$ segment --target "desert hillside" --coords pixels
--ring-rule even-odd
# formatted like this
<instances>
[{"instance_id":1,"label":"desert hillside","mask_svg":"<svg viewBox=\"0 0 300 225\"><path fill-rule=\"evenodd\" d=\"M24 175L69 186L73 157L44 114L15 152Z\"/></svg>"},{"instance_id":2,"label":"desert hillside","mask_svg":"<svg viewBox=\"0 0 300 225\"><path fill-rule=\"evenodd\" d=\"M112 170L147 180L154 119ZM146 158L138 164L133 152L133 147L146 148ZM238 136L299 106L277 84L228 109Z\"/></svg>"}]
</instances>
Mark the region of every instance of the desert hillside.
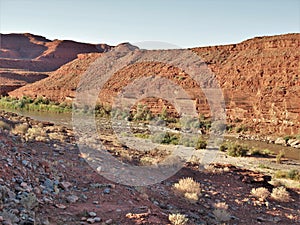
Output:
<instances>
[{"instance_id":1,"label":"desert hillside","mask_svg":"<svg viewBox=\"0 0 300 225\"><path fill-rule=\"evenodd\" d=\"M300 34L288 34L268 37L259 37L247 40L237 44L218 46L192 48L207 64L217 77L225 97L228 123L233 123L236 127L240 126L253 133L269 135L274 134L298 134L300 126L300 107L299 98L300 94L299 59ZM102 55L99 53L82 54L76 59L60 68L45 79L25 86L9 93L9 95L19 97L24 95L34 97L42 95L59 102L69 100L74 96L80 77L92 62ZM164 76L180 85L191 94L196 102L200 113L207 114L207 106L201 91L183 70L157 63L141 63L126 67L116 73L107 83L100 95L103 102L111 102L113 97L124 87L137 77L149 74Z\"/></svg>"},{"instance_id":2,"label":"desert hillside","mask_svg":"<svg viewBox=\"0 0 300 225\"><path fill-rule=\"evenodd\" d=\"M111 47L104 44L89 44L72 41L62 40L49 40L44 37L27 33L23 34L0 34L0 95L5 95L9 92L25 85L48 77L48 71L54 71L63 65L77 58L78 54L85 53L99 53L109 51Z\"/></svg>"},{"instance_id":3,"label":"desert hillside","mask_svg":"<svg viewBox=\"0 0 300 225\"><path fill-rule=\"evenodd\" d=\"M79 53L103 52L108 51L111 47L104 44L98 44L100 45L82 43L66 40L49 40L41 36L26 33L24 34L1 34L0 55L0 68L20 69L25 70L44 72L48 71L52 71L57 69L64 64L75 59Z\"/></svg>"}]
</instances>

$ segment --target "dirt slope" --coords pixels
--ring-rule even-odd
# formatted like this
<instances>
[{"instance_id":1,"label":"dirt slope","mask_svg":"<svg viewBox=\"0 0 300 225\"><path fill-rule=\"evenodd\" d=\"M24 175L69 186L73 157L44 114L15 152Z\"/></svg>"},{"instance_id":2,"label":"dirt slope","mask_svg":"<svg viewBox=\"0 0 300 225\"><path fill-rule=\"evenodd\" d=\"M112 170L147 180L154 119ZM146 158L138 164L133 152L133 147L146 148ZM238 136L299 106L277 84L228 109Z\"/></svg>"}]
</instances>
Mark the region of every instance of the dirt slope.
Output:
<instances>
[{"instance_id":1,"label":"dirt slope","mask_svg":"<svg viewBox=\"0 0 300 225\"><path fill-rule=\"evenodd\" d=\"M300 91L299 66L299 48L300 34L288 34L275 36L254 38L237 44L221 46L203 47L190 49L195 52L205 61L216 76L225 95L228 123L234 123L238 126L243 125L254 133L271 134L298 134L300 126L300 105L299 101ZM201 91L184 71L161 64L141 63L124 68L116 73L107 83L102 93L102 101L111 102L113 97L124 87L137 77L152 74L164 76L180 85L192 95L197 104L197 107L203 114L207 113L206 101ZM39 93L54 100L63 101L73 96L80 76L92 61L96 59L97 55L82 56L80 58L62 67L45 80L26 86L10 93L10 95L19 97L23 95L35 96Z\"/></svg>"}]
</instances>

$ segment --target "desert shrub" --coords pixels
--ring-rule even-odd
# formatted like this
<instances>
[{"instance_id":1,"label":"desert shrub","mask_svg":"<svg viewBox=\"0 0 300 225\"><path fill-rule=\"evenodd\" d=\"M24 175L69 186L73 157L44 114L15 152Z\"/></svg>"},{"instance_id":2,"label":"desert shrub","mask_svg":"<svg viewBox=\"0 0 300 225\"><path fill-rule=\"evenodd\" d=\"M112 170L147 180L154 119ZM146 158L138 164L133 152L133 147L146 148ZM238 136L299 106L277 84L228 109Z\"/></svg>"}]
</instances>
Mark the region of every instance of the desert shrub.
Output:
<instances>
[{"instance_id":1,"label":"desert shrub","mask_svg":"<svg viewBox=\"0 0 300 225\"><path fill-rule=\"evenodd\" d=\"M198 139L195 146L196 149L205 149L207 146L207 141L206 141L200 137L199 139L198 137Z\"/></svg>"},{"instance_id":2,"label":"desert shrub","mask_svg":"<svg viewBox=\"0 0 300 225\"><path fill-rule=\"evenodd\" d=\"M146 105L138 104L137 107L136 112L133 113L133 117L132 117L134 121L147 121L151 120L153 116L152 115L152 114L150 110Z\"/></svg>"},{"instance_id":3,"label":"desert shrub","mask_svg":"<svg viewBox=\"0 0 300 225\"><path fill-rule=\"evenodd\" d=\"M294 180L298 180L299 182L300 178L300 174L298 170L292 169L293 170L285 171L279 170L275 172L274 177L277 178L282 178Z\"/></svg>"},{"instance_id":4,"label":"desert shrub","mask_svg":"<svg viewBox=\"0 0 300 225\"><path fill-rule=\"evenodd\" d=\"M285 140L286 144L289 139L293 139L294 137L289 135L282 138Z\"/></svg>"},{"instance_id":5,"label":"desert shrub","mask_svg":"<svg viewBox=\"0 0 300 225\"><path fill-rule=\"evenodd\" d=\"M34 100L33 103L36 105L43 104L47 105L50 104L50 100L47 98L40 96Z\"/></svg>"},{"instance_id":6,"label":"desert shrub","mask_svg":"<svg viewBox=\"0 0 300 225\"><path fill-rule=\"evenodd\" d=\"M166 132L168 133L162 133L158 132L160 133L155 133L155 134L151 136L151 140L156 143L167 144L169 144L178 145L179 143L180 136L177 134Z\"/></svg>"},{"instance_id":7,"label":"desert shrub","mask_svg":"<svg viewBox=\"0 0 300 225\"><path fill-rule=\"evenodd\" d=\"M260 164L259 163L258 168L263 169L270 169L270 167L264 164Z\"/></svg>"},{"instance_id":8,"label":"desert shrub","mask_svg":"<svg viewBox=\"0 0 300 225\"><path fill-rule=\"evenodd\" d=\"M140 138L145 139L147 139L151 136L149 134L145 133L135 133L134 136Z\"/></svg>"},{"instance_id":9,"label":"desert shrub","mask_svg":"<svg viewBox=\"0 0 300 225\"><path fill-rule=\"evenodd\" d=\"M185 136L180 139L180 144L181 144L187 147L193 147L197 149L205 149L207 145L207 141L202 138L201 136L197 137L187 137Z\"/></svg>"},{"instance_id":10,"label":"desert shrub","mask_svg":"<svg viewBox=\"0 0 300 225\"><path fill-rule=\"evenodd\" d=\"M228 205L225 203L216 203L215 206L215 210L214 208L213 214L218 222L224 222L229 221L231 216L230 215L228 211L227 212L228 208Z\"/></svg>"},{"instance_id":11,"label":"desert shrub","mask_svg":"<svg viewBox=\"0 0 300 225\"><path fill-rule=\"evenodd\" d=\"M168 116L167 108L164 106L162 109L161 114L160 112L159 117L163 120L167 120Z\"/></svg>"},{"instance_id":12,"label":"desert shrub","mask_svg":"<svg viewBox=\"0 0 300 225\"><path fill-rule=\"evenodd\" d=\"M229 145L227 151L227 155L234 157L237 157L246 156L247 153L249 149L247 146L233 143Z\"/></svg>"},{"instance_id":13,"label":"desert shrub","mask_svg":"<svg viewBox=\"0 0 300 225\"><path fill-rule=\"evenodd\" d=\"M272 152L270 150L266 149L261 150L259 149L253 149L251 150L250 151L250 155L255 156L267 156L272 154Z\"/></svg>"},{"instance_id":14,"label":"desert shrub","mask_svg":"<svg viewBox=\"0 0 300 225\"><path fill-rule=\"evenodd\" d=\"M195 138L183 136L180 141L180 144L184 145L182 146L190 147L194 147L196 143L197 139L196 141Z\"/></svg>"},{"instance_id":15,"label":"desert shrub","mask_svg":"<svg viewBox=\"0 0 300 225\"><path fill-rule=\"evenodd\" d=\"M112 113L113 113L113 111L111 107L112 106L105 105L98 103L97 103L95 107L95 114L98 116L103 116L107 117L108 116ZM129 116L128 114L127 116Z\"/></svg>"},{"instance_id":16,"label":"desert shrub","mask_svg":"<svg viewBox=\"0 0 300 225\"><path fill-rule=\"evenodd\" d=\"M245 145L241 145L236 143L230 142L226 142L222 144L221 144L219 148L219 150L223 152L227 152L227 155L235 157L246 156L247 152L249 151L249 147Z\"/></svg>"},{"instance_id":17,"label":"desert shrub","mask_svg":"<svg viewBox=\"0 0 300 225\"><path fill-rule=\"evenodd\" d=\"M174 184L173 187L175 190L177 192L182 195L186 198L192 201L197 201L201 190L200 185L199 183L194 180L190 177L186 177L188 178L183 178L179 180L179 182Z\"/></svg>"},{"instance_id":18,"label":"desert shrub","mask_svg":"<svg viewBox=\"0 0 300 225\"><path fill-rule=\"evenodd\" d=\"M293 170L289 170L287 176L288 178L294 180L298 180L299 182L300 178L300 174L298 170L292 169Z\"/></svg>"},{"instance_id":19,"label":"desert shrub","mask_svg":"<svg viewBox=\"0 0 300 225\"><path fill-rule=\"evenodd\" d=\"M200 123L198 118L194 118L194 117L192 118L182 118L180 121L182 128L186 129L187 130L194 130L200 128Z\"/></svg>"},{"instance_id":20,"label":"desert shrub","mask_svg":"<svg viewBox=\"0 0 300 225\"><path fill-rule=\"evenodd\" d=\"M274 188L272 191L271 196L274 200L282 202L289 202L291 198L290 199L290 195L289 193L286 189L286 188L282 186L280 187Z\"/></svg>"},{"instance_id":21,"label":"desert shrub","mask_svg":"<svg viewBox=\"0 0 300 225\"><path fill-rule=\"evenodd\" d=\"M226 151L228 148L228 144L226 143L222 143L219 148L220 151L225 152L226 152Z\"/></svg>"},{"instance_id":22,"label":"desert shrub","mask_svg":"<svg viewBox=\"0 0 300 225\"><path fill-rule=\"evenodd\" d=\"M259 188L254 188L251 190L251 194L256 197L261 201L264 201L266 199L270 196L270 193L267 188L261 187Z\"/></svg>"},{"instance_id":23,"label":"desert shrub","mask_svg":"<svg viewBox=\"0 0 300 225\"><path fill-rule=\"evenodd\" d=\"M199 127L201 128L205 128L203 129L209 130L211 128L212 122L210 118L206 118L204 115L200 114L199 117Z\"/></svg>"},{"instance_id":24,"label":"desert shrub","mask_svg":"<svg viewBox=\"0 0 300 225\"><path fill-rule=\"evenodd\" d=\"M168 218L172 225L184 225L188 222L188 218L185 217L187 216L182 214L176 213L178 214L170 214Z\"/></svg>"},{"instance_id":25,"label":"desert shrub","mask_svg":"<svg viewBox=\"0 0 300 225\"><path fill-rule=\"evenodd\" d=\"M242 126L236 127L236 133L239 133L248 131L248 127L247 127L243 125Z\"/></svg>"}]
</instances>

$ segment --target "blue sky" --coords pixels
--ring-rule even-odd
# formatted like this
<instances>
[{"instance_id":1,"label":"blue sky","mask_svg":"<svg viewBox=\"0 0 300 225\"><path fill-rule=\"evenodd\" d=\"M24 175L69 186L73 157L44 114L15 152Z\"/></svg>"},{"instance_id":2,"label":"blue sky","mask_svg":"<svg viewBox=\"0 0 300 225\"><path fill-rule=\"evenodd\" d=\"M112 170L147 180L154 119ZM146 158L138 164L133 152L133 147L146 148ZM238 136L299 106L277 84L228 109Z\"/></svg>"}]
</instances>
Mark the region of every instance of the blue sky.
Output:
<instances>
[{"instance_id":1,"label":"blue sky","mask_svg":"<svg viewBox=\"0 0 300 225\"><path fill-rule=\"evenodd\" d=\"M94 43L107 43L113 45L123 42L161 41L166 42L182 47L191 47L237 43L256 36L260 36L300 32L300 0L294 0L220 0L144 0L91 0L87 1L67 0L53 0L49 1L29 0L0 0L0 33L17 33L28 32L44 36L50 39L70 39L78 41Z\"/></svg>"}]
</instances>

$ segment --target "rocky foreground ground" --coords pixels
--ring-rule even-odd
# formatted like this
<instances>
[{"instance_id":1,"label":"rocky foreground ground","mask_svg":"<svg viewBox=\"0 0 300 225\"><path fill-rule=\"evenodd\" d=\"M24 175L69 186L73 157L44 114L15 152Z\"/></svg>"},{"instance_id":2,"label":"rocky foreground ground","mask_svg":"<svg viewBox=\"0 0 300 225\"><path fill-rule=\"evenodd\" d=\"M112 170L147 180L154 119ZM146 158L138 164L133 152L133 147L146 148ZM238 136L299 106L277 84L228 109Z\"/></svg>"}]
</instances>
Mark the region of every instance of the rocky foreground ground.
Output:
<instances>
[{"instance_id":1,"label":"rocky foreground ground","mask_svg":"<svg viewBox=\"0 0 300 225\"><path fill-rule=\"evenodd\" d=\"M299 208L299 189L288 189L290 196L289 202L281 202L270 197L264 200L259 200L251 194L252 188L265 187L271 192L275 187L268 183L271 177L227 164L215 164L202 171L197 164L189 163L172 177L158 184L142 187L124 186L107 180L101 176L88 165L78 150L72 130L46 122L39 122L10 113L1 112L0 121L0 154L0 223L5 224L122 224L170 224L169 215L177 213L184 214L188 219L187 224L296 224L300 223ZM198 200L191 202L174 191L173 184L185 177L191 177L200 184L201 191ZM228 209L216 211L218 204L224 203L228 204Z\"/></svg>"}]
</instances>

